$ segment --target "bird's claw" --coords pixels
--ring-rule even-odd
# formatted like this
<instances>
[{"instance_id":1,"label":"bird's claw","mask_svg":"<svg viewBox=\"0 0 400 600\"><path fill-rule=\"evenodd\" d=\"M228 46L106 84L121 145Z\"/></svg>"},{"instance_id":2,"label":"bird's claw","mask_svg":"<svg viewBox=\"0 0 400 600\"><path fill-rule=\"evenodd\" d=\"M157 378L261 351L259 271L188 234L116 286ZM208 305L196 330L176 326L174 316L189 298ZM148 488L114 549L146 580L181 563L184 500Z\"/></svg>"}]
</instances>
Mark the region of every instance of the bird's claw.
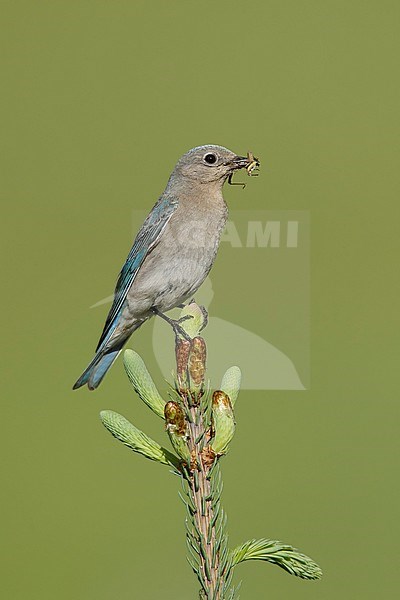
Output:
<instances>
[{"instance_id":1,"label":"bird's claw","mask_svg":"<svg viewBox=\"0 0 400 600\"><path fill-rule=\"evenodd\" d=\"M185 318L174 321L171 324L175 334L175 337L178 339L180 335L182 337L187 341L191 342L192 339L186 332L179 324L181 320L186 320ZM192 316L188 316L189 319Z\"/></svg>"},{"instance_id":2,"label":"bird's claw","mask_svg":"<svg viewBox=\"0 0 400 600\"><path fill-rule=\"evenodd\" d=\"M183 322L189 319L194 318L194 316L192 315L186 315L181 317L175 322L179 323Z\"/></svg>"}]
</instances>

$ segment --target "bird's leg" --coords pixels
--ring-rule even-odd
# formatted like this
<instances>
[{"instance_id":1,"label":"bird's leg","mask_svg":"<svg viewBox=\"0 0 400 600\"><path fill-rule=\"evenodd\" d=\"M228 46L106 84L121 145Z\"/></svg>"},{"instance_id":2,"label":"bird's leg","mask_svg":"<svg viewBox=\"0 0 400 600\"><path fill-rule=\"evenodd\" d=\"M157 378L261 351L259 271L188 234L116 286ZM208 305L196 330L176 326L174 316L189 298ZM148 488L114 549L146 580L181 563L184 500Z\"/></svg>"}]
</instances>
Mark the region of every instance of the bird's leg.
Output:
<instances>
[{"instance_id":1,"label":"bird's leg","mask_svg":"<svg viewBox=\"0 0 400 600\"><path fill-rule=\"evenodd\" d=\"M192 315L188 315L181 318L177 320L172 319L154 307L150 310L156 315L160 317L164 320L171 326L174 331L176 338L179 334L188 341L192 341L190 337L184 330L179 323L190 318L193 318Z\"/></svg>"}]
</instances>

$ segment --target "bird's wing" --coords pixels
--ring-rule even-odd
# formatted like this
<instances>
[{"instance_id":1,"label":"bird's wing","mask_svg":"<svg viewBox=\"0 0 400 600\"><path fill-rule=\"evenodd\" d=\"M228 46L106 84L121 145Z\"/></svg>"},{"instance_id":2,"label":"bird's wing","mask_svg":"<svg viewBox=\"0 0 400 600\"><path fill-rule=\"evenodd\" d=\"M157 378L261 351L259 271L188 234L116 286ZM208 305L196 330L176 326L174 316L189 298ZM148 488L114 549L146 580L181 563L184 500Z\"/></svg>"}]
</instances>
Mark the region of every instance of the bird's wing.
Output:
<instances>
[{"instance_id":1,"label":"bird's wing","mask_svg":"<svg viewBox=\"0 0 400 600\"><path fill-rule=\"evenodd\" d=\"M107 339L109 335L114 329L129 290L144 260L151 250L156 246L165 227L178 205L177 199L169 197L161 197L157 202L143 224L137 235L124 265L120 273L115 290L113 303L109 313L101 336L96 351Z\"/></svg>"}]
</instances>

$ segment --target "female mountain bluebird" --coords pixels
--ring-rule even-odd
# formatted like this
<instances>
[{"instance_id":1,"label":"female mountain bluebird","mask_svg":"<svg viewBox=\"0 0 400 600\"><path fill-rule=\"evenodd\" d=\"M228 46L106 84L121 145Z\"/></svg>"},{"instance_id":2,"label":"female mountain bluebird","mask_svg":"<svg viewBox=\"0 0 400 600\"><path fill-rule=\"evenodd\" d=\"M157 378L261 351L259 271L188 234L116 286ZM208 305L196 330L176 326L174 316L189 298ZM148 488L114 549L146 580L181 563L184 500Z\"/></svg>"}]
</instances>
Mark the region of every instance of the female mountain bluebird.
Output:
<instances>
[{"instance_id":1,"label":"female mountain bluebird","mask_svg":"<svg viewBox=\"0 0 400 600\"><path fill-rule=\"evenodd\" d=\"M204 281L213 264L228 214L227 207L222 195L222 186L235 170L246 168L249 174L259 162L249 153L247 157L239 156L224 147L213 145L206 145L192 149L180 158L171 175L164 191L144 222L134 241L132 248L118 278L114 294L114 300L97 347L95 357L75 384L74 390L86 384L90 390L97 388L131 334L147 320L155 314L162 316L164 312L176 307L192 296Z\"/></svg>"}]
</instances>

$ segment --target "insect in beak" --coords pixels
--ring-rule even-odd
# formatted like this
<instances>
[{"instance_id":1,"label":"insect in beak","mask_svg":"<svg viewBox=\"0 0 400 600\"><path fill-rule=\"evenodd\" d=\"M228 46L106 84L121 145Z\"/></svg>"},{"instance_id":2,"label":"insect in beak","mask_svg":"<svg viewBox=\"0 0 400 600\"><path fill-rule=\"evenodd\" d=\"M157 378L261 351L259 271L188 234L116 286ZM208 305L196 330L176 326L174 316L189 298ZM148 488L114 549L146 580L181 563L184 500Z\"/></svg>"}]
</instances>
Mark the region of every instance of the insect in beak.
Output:
<instances>
[{"instance_id":1,"label":"insect in beak","mask_svg":"<svg viewBox=\"0 0 400 600\"><path fill-rule=\"evenodd\" d=\"M246 170L249 176L258 176L258 173L254 173L252 172L260 166L260 162L258 158L254 156L252 152L248 151L246 159L247 159L247 163L244 167ZM236 182L232 182L233 174L233 170L229 175L228 180L229 185L241 185L243 189L246 187L246 183Z\"/></svg>"},{"instance_id":2,"label":"insect in beak","mask_svg":"<svg viewBox=\"0 0 400 600\"><path fill-rule=\"evenodd\" d=\"M249 176L258 176L258 173L253 173L253 172L256 168L257 170L260 165L259 159L258 158L254 156L252 152L248 151L247 154L247 159L249 163L246 169Z\"/></svg>"}]
</instances>

